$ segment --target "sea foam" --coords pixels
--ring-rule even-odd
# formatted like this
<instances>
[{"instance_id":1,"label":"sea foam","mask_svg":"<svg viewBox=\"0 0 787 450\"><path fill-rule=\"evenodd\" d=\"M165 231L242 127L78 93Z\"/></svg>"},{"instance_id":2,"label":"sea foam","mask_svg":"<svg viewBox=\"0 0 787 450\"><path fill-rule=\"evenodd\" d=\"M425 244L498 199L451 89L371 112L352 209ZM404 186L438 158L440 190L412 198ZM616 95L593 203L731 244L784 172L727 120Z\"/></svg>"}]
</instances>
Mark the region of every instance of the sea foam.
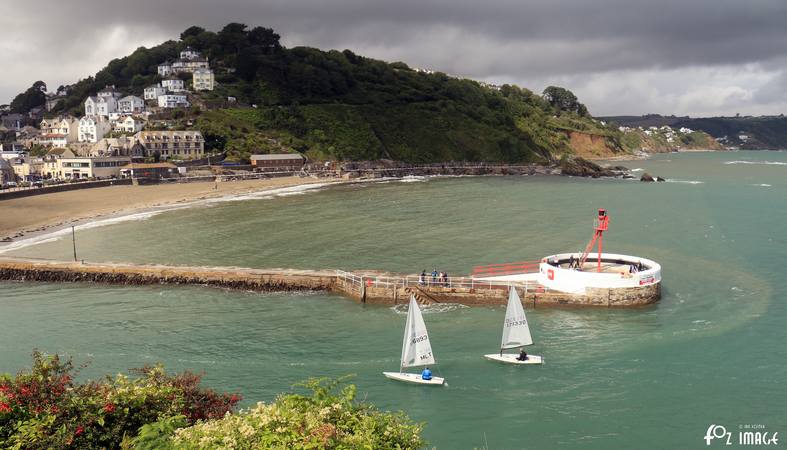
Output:
<instances>
[{"instance_id":1,"label":"sea foam","mask_svg":"<svg viewBox=\"0 0 787 450\"><path fill-rule=\"evenodd\" d=\"M704 184L704 181L690 180L667 179L666 182L671 183L691 184L694 185L700 184Z\"/></svg>"},{"instance_id":2,"label":"sea foam","mask_svg":"<svg viewBox=\"0 0 787 450\"><path fill-rule=\"evenodd\" d=\"M787 162L769 161L755 161L738 160L734 161L728 161L723 163L726 165L736 165L740 164L747 165L768 165L787 166Z\"/></svg>"}]
</instances>

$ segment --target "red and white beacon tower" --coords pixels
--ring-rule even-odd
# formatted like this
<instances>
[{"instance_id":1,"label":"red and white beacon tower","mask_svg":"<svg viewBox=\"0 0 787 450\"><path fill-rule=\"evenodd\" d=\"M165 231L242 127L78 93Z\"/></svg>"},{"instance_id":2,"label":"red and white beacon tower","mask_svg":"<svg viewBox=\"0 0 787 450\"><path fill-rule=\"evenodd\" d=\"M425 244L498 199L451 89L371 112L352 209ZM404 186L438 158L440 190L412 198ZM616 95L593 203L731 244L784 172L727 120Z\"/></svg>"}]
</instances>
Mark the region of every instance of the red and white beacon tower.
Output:
<instances>
[{"instance_id":1,"label":"red and white beacon tower","mask_svg":"<svg viewBox=\"0 0 787 450\"><path fill-rule=\"evenodd\" d=\"M583 268L589 254L593 249L597 241L598 242L597 263L597 271L601 273L601 266L603 242L603 232L608 231L609 217L605 209L601 208L598 211L598 216L594 226L594 235L580 258L579 268Z\"/></svg>"}]
</instances>

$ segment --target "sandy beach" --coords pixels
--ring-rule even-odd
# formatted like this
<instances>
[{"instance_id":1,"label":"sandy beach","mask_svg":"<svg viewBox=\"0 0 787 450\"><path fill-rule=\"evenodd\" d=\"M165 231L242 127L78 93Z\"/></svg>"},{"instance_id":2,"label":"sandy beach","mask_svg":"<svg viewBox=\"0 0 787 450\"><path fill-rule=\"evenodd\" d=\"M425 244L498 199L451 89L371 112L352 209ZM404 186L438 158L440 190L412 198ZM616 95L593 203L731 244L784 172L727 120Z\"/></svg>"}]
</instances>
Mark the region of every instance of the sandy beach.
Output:
<instances>
[{"instance_id":1,"label":"sandy beach","mask_svg":"<svg viewBox=\"0 0 787 450\"><path fill-rule=\"evenodd\" d=\"M317 183L336 182L341 180L330 178L305 178L294 176L278 178L220 182L217 190L214 183L185 183L138 186L113 186L61 192L0 201L0 239L7 238L17 239L23 236L70 224L100 217L116 215L167 205L209 198L287 187Z\"/></svg>"}]
</instances>

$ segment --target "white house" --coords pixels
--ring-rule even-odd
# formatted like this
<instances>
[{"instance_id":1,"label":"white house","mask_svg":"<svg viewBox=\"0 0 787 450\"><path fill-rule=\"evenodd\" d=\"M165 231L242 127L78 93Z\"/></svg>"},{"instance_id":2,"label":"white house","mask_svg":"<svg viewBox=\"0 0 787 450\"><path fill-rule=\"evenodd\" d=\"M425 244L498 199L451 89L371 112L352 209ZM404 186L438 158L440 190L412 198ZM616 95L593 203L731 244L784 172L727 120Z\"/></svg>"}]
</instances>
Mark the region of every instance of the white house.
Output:
<instances>
[{"instance_id":1,"label":"white house","mask_svg":"<svg viewBox=\"0 0 787 450\"><path fill-rule=\"evenodd\" d=\"M144 100L157 100L160 95L166 95L167 89L163 87L160 83L155 84L144 89Z\"/></svg>"},{"instance_id":2,"label":"white house","mask_svg":"<svg viewBox=\"0 0 787 450\"><path fill-rule=\"evenodd\" d=\"M213 71L209 69L199 68L201 69L196 69L193 73L193 89L196 91L202 91L206 90L213 91L215 84L215 79Z\"/></svg>"},{"instance_id":3,"label":"white house","mask_svg":"<svg viewBox=\"0 0 787 450\"><path fill-rule=\"evenodd\" d=\"M95 116L97 113L97 109L96 104L97 98L98 97L90 96L85 100L84 107L86 117L87 116Z\"/></svg>"},{"instance_id":4,"label":"white house","mask_svg":"<svg viewBox=\"0 0 787 450\"><path fill-rule=\"evenodd\" d=\"M158 74L163 77L166 77L172 74L173 70L172 69L172 64L168 62L164 62L164 63L158 65L157 70L158 70Z\"/></svg>"},{"instance_id":5,"label":"white house","mask_svg":"<svg viewBox=\"0 0 787 450\"><path fill-rule=\"evenodd\" d=\"M64 116L51 119L43 119L40 125L41 133L39 137L39 142L44 146L63 147L68 144L73 143L78 141L79 120L70 116Z\"/></svg>"},{"instance_id":6,"label":"white house","mask_svg":"<svg viewBox=\"0 0 787 450\"><path fill-rule=\"evenodd\" d=\"M99 97L96 103L97 111L96 115L100 116L107 117L112 113L117 111L118 106L117 99L113 96L102 96L104 97Z\"/></svg>"},{"instance_id":7,"label":"white house","mask_svg":"<svg viewBox=\"0 0 787 450\"><path fill-rule=\"evenodd\" d=\"M200 57L200 53L191 47L189 46L184 49L184 50L180 52L180 58L183 59L189 59L187 60L194 59Z\"/></svg>"},{"instance_id":8,"label":"white house","mask_svg":"<svg viewBox=\"0 0 787 450\"><path fill-rule=\"evenodd\" d=\"M98 116L109 117L110 114L117 111L117 99L113 96L106 96L95 97L91 96L86 99L85 104L85 116Z\"/></svg>"},{"instance_id":9,"label":"white house","mask_svg":"<svg viewBox=\"0 0 787 450\"><path fill-rule=\"evenodd\" d=\"M83 142L96 143L111 131L111 125L109 121L100 117L85 117L80 120L79 127L79 142Z\"/></svg>"},{"instance_id":10,"label":"white house","mask_svg":"<svg viewBox=\"0 0 787 450\"><path fill-rule=\"evenodd\" d=\"M97 97L101 98L108 97L112 97L116 100L121 97L120 91L116 90L114 85L108 85L97 93Z\"/></svg>"},{"instance_id":11,"label":"white house","mask_svg":"<svg viewBox=\"0 0 787 450\"><path fill-rule=\"evenodd\" d=\"M114 131L119 132L132 133L136 133L142 130L145 122L133 116L125 116L116 122L114 126Z\"/></svg>"},{"instance_id":12,"label":"white house","mask_svg":"<svg viewBox=\"0 0 787 450\"><path fill-rule=\"evenodd\" d=\"M158 97L158 106L164 108L188 107L190 105L185 94L168 93Z\"/></svg>"},{"instance_id":13,"label":"white house","mask_svg":"<svg viewBox=\"0 0 787 450\"><path fill-rule=\"evenodd\" d=\"M145 107L144 100L138 97L132 95L121 98L118 102L118 111L122 113L136 113L143 112Z\"/></svg>"},{"instance_id":14,"label":"white house","mask_svg":"<svg viewBox=\"0 0 787 450\"><path fill-rule=\"evenodd\" d=\"M197 57L192 59L179 59L175 61L172 65L172 71L175 73L187 72L188 73L193 73L193 71L201 68L208 69L209 65L207 58Z\"/></svg>"},{"instance_id":15,"label":"white house","mask_svg":"<svg viewBox=\"0 0 787 450\"><path fill-rule=\"evenodd\" d=\"M163 87L169 91L176 92L180 92L184 90L184 84L183 80L175 78L169 78L171 79L166 79L161 82L162 87Z\"/></svg>"}]
</instances>

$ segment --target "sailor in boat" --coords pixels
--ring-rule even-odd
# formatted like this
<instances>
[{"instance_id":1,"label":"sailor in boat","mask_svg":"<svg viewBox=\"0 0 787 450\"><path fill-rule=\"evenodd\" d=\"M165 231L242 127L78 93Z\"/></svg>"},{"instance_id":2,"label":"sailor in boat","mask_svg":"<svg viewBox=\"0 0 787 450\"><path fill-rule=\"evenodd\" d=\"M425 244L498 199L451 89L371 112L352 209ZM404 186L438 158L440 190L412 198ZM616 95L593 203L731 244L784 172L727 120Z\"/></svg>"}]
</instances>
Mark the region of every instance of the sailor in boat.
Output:
<instances>
[{"instance_id":1,"label":"sailor in boat","mask_svg":"<svg viewBox=\"0 0 787 450\"><path fill-rule=\"evenodd\" d=\"M422 379L427 381L432 379L432 373L428 367L426 367L422 372L421 377Z\"/></svg>"},{"instance_id":2,"label":"sailor in boat","mask_svg":"<svg viewBox=\"0 0 787 450\"><path fill-rule=\"evenodd\" d=\"M528 358L527 352L522 348L518 357L517 356L517 360L522 361L526 361Z\"/></svg>"}]
</instances>

